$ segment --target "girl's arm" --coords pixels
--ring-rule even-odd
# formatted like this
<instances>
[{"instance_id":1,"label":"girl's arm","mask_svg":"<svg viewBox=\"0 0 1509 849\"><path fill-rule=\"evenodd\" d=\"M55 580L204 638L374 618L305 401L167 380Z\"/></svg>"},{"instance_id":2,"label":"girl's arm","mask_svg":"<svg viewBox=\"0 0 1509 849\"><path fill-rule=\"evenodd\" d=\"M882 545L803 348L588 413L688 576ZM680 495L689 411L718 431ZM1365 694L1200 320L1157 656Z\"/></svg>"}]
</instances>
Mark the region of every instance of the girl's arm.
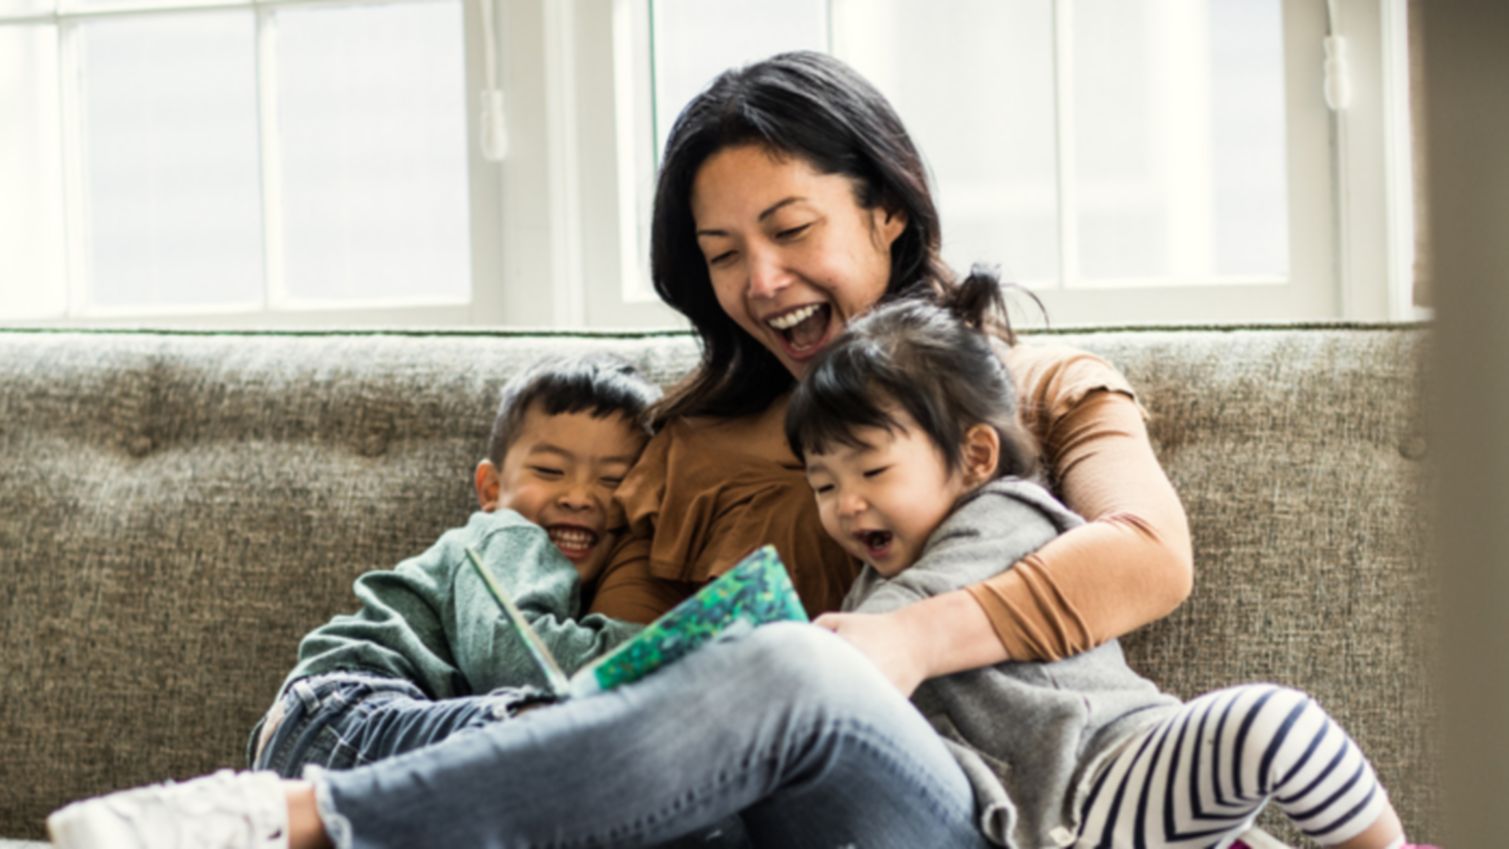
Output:
<instances>
[{"instance_id":1,"label":"girl's arm","mask_svg":"<svg viewBox=\"0 0 1509 849\"><path fill-rule=\"evenodd\" d=\"M1111 387L1125 384L1109 365L1083 355L1057 363L1059 374L1041 379L1042 393L1023 392L1024 402L1040 415L1036 422L1029 414L1027 425L1039 436L1055 487L1068 506L1089 520L987 581L880 616L832 614L817 621L857 644L905 694L927 678L1010 660L1047 660L1078 653L1167 615L1190 593L1192 560L1187 520L1181 504L1153 454L1139 407L1130 395L1106 386L1083 392L1087 371L1107 370ZM1063 379L1070 370L1078 373L1075 380Z\"/></svg>"}]
</instances>

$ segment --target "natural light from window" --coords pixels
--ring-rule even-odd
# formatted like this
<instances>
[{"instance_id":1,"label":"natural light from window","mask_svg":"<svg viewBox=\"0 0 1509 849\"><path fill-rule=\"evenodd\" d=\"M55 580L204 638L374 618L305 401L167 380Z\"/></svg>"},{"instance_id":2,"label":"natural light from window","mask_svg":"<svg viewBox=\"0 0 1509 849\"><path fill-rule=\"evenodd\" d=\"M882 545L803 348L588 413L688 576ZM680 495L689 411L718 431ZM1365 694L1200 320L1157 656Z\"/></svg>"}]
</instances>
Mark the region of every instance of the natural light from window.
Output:
<instances>
[{"instance_id":1,"label":"natural light from window","mask_svg":"<svg viewBox=\"0 0 1509 849\"><path fill-rule=\"evenodd\" d=\"M652 0L656 133L662 142L678 109L721 69L786 49L825 49L846 60L877 85L895 105L933 170L944 225L946 258L958 269L980 260L999 263L1006 276L1037 288L1282 282L1289 272L1282 25L1280 0L1215 0L1208 2L1077 0L1071 3L954 0L943 15L935 4L901 0L831 0L827 4L784 0Z\"/></svg>"}]
</instances>

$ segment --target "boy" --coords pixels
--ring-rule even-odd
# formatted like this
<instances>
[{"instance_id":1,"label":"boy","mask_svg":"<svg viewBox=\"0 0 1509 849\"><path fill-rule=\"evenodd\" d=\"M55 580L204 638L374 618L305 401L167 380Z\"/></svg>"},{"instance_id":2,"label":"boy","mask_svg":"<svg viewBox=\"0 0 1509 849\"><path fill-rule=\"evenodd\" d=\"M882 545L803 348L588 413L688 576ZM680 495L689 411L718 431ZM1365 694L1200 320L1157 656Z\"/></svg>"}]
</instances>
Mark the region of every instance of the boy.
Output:
<instances>
[{"instance_id":1,"label":"boy","mask_svg":"<svg viewBox=\"0 0 1509 849\"><path fill-rule=\"evenodd\" d=\"M536 689L518 686L537 679L536 666L465 557L466 547L474 547L491 573L501 581L568 674L634 633L640 626L595 615L577 620L581 583L595 578L611 548L607 511L612 494L649 439L644 413L660 392L627 364L611 358L540 363L505 386L491 432L488 456L474 468L474 485L479 508L464 527L448 531L428 551L389 570L363 574L354 587L363 608L355 614L338 617L303 638L298 663L280 690L284 695L262 723L252 763L293 777L308 762L338 768L394 755L495 718L542 697ZM324 753L319 746L267 746L274 739L295 694L325 702L332 687L345 692L359 723L382 716L381 730L369 732L357 751Z\"/></svg>"},{"instance_id":2,"label":"boy","mask_svg":"<svg viewBox=\"0 0 1509 849\"><path fill-rule=\"evenodd\" d=\"M568 675L643 627L593 614L578 619L581 583L594 580L613 544L607 517L611 496L649 439L646 411L661 393L627 363L612 357L540 363L505 386L490 435L488 456L477 464L473 478L479 508L464 526L447 531L427 551L388 570L365 573L354 583L361 610L334 618L301 640L298 663L280 688L280 697L252 734L248 757L257 772L212 778L223 783L274 781L267 769L292 779L307 766L342 769L397 755L509 716L549 697L526 682L538 679L537 667L465 556L469 546L480 554L482 563L507 590ZM135 819L128 793L68 806L48 819L53 839L60 846L116 845L128 836L153 846L152 824ZM237 822L232 827L262 828L258 822Z\"/></svg>"}]
</instances>

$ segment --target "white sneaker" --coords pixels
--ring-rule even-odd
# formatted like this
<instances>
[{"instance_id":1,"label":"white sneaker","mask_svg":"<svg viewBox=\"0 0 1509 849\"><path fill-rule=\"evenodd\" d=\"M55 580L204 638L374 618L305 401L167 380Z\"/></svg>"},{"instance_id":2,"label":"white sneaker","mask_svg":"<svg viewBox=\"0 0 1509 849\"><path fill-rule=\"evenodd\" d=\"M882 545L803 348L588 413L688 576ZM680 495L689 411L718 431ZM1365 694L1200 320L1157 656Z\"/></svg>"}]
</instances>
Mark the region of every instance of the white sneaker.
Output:
<instances>
[{"instance_id":1,"label":"white sneaker","mask_svg":"<svg viewBox=\"0 0 1509 849\"><path fill-rule=\"evenodd\" d=\"M224 770L182 783L171 782L128 790L73 803L49 815L47 826L53 847L72 849L288 849L286 803L278 776L271 772L235 772Z\"/></svg>"}]
</instances>

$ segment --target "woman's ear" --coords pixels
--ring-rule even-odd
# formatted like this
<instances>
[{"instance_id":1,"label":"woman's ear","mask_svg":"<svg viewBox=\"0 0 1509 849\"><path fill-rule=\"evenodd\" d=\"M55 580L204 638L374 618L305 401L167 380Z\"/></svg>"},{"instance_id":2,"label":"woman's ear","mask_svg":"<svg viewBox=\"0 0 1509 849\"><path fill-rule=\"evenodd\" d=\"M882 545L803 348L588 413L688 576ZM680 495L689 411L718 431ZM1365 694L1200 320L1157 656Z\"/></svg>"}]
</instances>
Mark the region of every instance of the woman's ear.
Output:
<instances>
[{"instance_id":1,"label":"woman's ear","mask_svg":"<svg viewBox=\"0 0 1509 849\"><path fill-rule=\"evenodd\" d=\"M893 207L883 203L874 208L872 221L875 227L874 231L883 247L888 250L897 238L905 231L908 221L907 214L898 207Z\"/></svg>"},{"instance_id":2,"label":"woman's ear","mask_svg":"<svg viewBox=\"0 0 1509 849\"><path fill-rule=\"evenodd\" d=\"M500 476L498 468L489 459L483 459L477 464L474 474L474 484L479 510L486 512L492 512L497 508L500 488Z\"/></svg>"},{"instance_id":3,"label":"woman's ear","mask_svg":"<svg viewBox=\"0 0 1509 849\"><path fill-rule=\"evenodd\" d=\"M962 456L964 477L966 484L971 487L978 486L995 478L999 462L1001 449L1000 436L994 427L983 423L979 423L970 427L965 433Z\"/></svg>"}]
</instances>

